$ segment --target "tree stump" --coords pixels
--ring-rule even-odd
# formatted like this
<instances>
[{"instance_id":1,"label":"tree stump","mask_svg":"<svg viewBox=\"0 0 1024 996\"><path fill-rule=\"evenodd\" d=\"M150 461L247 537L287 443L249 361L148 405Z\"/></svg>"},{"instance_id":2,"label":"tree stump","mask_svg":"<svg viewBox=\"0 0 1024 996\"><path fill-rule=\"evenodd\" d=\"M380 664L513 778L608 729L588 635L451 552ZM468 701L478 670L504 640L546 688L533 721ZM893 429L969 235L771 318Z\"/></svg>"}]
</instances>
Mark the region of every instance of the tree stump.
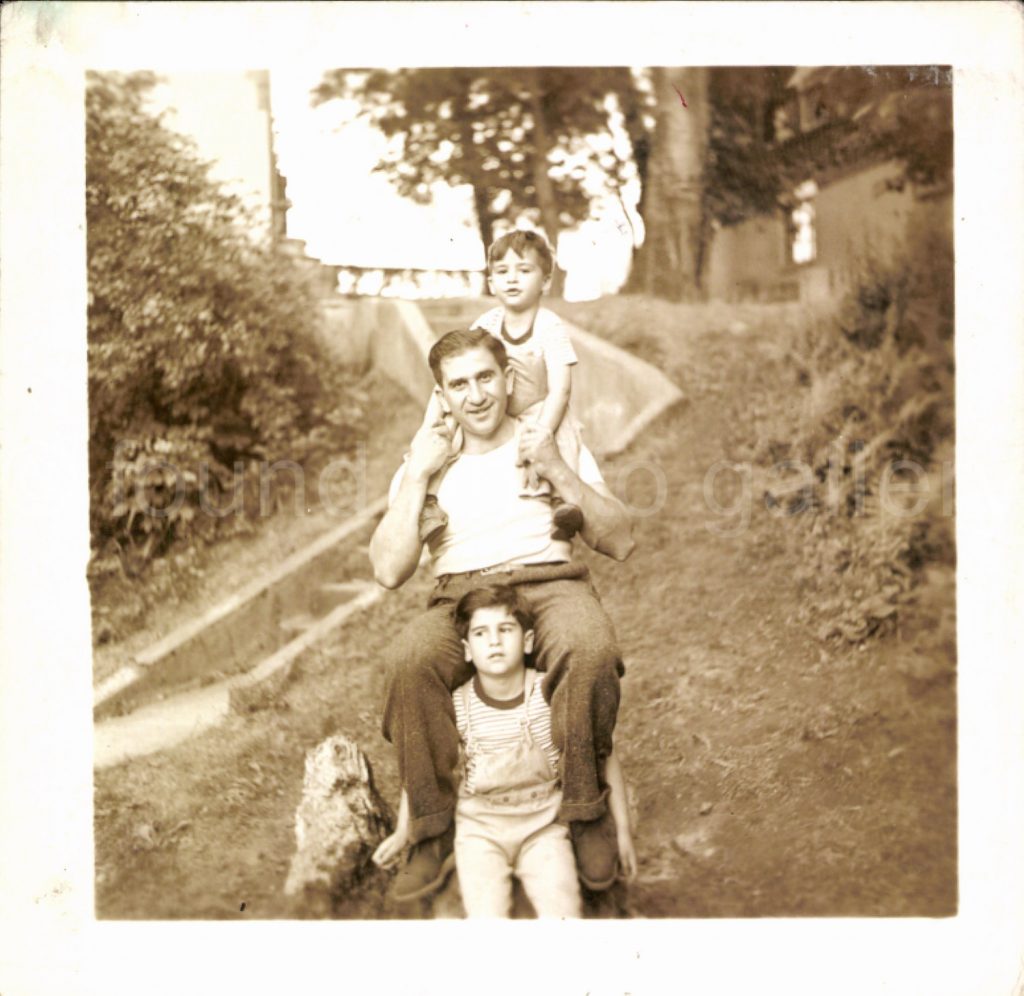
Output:
<instances>
[{"instance_id":1,"label":"tree stump","mask_svg":"<svg viewBox=\"0 0 1024 996\"><path fill-rule=\"evenodd\" d=\"M345 735L335 735L325 740L306 754L303 794L295 816L296 852L292 860L284 890L286 895L302 898L304 904L315 912L328 913L338 901L348 898L367 875L379 875L371 860L372 853L393 827L390 811L376 789L369 761L357 745Z\"/></svg>"}]
</instances>

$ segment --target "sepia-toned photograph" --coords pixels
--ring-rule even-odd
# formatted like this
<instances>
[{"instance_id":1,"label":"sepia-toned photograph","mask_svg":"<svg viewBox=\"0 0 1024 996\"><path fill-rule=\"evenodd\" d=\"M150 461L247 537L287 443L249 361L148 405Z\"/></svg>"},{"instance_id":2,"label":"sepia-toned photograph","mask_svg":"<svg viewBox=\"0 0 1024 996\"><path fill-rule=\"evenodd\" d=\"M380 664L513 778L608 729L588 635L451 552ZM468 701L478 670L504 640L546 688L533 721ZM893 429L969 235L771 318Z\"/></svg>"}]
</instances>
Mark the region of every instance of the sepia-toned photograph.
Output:
<instances>
[{"instance_id":1,"label":"sepia-toned photograph","mask_svg":"<svg viewBox=\"0 0 1024 996\"><path fill-rule=\"evenodd\" d=\"M1010 5L935 3L48 3L20 0L1 11L0 730L3 740L0 990L5 994L348 991L630 994L678 991L983 996L1020 987L1024 812L1017 638L1024 501L1021 308L1024 58Z\"/></svg>"},{"instance_id":2,"label":"sepia-toned photograph","mask_svg":"<svg viewBox=\"0 0 1024 996\"><path fill-rule=\"evenodd\" d=\"M94 648L96 914L103 918L263 918L953 916L957 911L953 138L949 66L553 67L370 69L325 66L297 72L89 73L86 80L91 587Z\"/></svg>"}]
</instances>

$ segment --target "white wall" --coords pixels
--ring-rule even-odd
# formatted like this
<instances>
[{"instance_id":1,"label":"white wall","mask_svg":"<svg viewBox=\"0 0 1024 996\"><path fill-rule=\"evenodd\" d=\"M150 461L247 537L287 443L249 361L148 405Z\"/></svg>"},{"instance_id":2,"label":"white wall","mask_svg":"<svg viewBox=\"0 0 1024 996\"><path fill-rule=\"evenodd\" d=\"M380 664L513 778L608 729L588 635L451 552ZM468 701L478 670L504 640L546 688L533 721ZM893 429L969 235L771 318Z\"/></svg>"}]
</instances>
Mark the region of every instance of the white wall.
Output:
<instances>
[{"instance_id":1,"label":"white wall","mask_svg":"<svg viewBox=\"0 0 1024 996\"><path fill-rule=\"evenodd\" d=\"M162 82L155 95L155 103L169 111L167 125L194 138L203 158L214 161L211 175L241 197L256 215L255 237L268 239L270 230L273 168L269 100L269 74L264 70L248 71L228 71L160 74Z\"/></svg>"},{"instance_id":2,"label":"white wall","mask_svg":"<svg viewBox=\"0 0 1024 996\"><path fill-rule=\"evenodd\" d=\"M869 257L879 260L893 257L903 247L910 227L927 216L948 217L951 238L951 202L949 196L926 202L917 200L909 186L900 192L888 189L885 182L900 172L894 163L886 163L852 173L821 189L814 199L817 253L814 262L797 265L789 260L786 227L781 210L777 215L759 217L717 232L712 243L706 280L712 298L730 300L743 298L821 300L836 296L857 271L861 261Z\"/></svg>"}]
</instances>

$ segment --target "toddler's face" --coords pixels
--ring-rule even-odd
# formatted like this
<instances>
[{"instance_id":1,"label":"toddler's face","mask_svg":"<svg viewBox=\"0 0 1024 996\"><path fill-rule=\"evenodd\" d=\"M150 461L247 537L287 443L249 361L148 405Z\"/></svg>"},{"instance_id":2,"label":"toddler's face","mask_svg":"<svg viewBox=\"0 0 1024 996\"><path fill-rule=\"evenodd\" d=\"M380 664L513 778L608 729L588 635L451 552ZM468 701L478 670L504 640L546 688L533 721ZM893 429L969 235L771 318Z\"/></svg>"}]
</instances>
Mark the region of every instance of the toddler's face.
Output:
<instances>
[{"instance_id":1,"label":"toddler's face","mask_svg":"<svg viewBox=\"0 0 1024 996\"><path fill-rule=\"evenodd\" d=\"M531 249L526 249L523 256L510 249L503 258L494 261L488 279L491 290L508 311L525 311L537 304L550 283L550 275L545 275L537 253Z\"/></svg>"},{"instance_id":2,"label":"toddler's face","mask_svg":"<svg viewBox=\"0 0 1024 996\"><path fill-rule=\"evenodd\" d=\"M503 605L475 610L471 619L466 638L463 642L467 661L472 662L482 674L496 677L508 674L524 667L524 655L533 649L533 630L524 632L518 620Z\"/></svg>"}]
</instances>

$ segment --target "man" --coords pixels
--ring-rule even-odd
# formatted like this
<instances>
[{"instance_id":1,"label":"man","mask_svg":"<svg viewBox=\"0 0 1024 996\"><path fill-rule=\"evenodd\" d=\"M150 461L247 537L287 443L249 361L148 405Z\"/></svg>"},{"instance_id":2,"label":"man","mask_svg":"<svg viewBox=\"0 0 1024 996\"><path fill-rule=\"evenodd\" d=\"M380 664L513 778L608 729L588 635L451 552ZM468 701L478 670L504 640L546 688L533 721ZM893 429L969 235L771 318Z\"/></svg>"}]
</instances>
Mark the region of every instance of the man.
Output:
<instances>
[{"instance_id":1,"label":"man","mask_svg":"<svg viewBox=\"0 0 1024 996\"><path fill-rule=\"evenodd\" d=\"M535 617L534 665L544 674L543 691L551 706L553 739L563 754L561 819L570 823L581 881L592 889L608 888L616 878L617 848L602 767L611 750L623 668L611 624L594 593L586 566L571 563L571 544L553 535L551 502L521 495L520 468L525 461L566 500L582 509L584 541L614 559L623 560L633 549L629 516L607 488L590 453L582 450L578 476L564 463L548 428L511 419L506 410L513 377L501 342L483 330L457 331L444 335L430 350L429 361L443 408L462 431L462 450L453 454L452 432L446 424L424 425L413 439L407 460L392 482L389 508L371 539L370 556L378 583L397 589L415 572L422 550L419 520L431 476L448 464L436 496L448 515L447 527L430 544L435 585L426 610L393 640L383 723L384 736L397 748L400 779L408 795L411 850L396 879L393 894L402 901L424 896L442 885L452 867L453 821L458 740L450 691L471 677L453 621L454 604L469 590L497 580L517 587Z\"/></svg>"}]
</instances>

